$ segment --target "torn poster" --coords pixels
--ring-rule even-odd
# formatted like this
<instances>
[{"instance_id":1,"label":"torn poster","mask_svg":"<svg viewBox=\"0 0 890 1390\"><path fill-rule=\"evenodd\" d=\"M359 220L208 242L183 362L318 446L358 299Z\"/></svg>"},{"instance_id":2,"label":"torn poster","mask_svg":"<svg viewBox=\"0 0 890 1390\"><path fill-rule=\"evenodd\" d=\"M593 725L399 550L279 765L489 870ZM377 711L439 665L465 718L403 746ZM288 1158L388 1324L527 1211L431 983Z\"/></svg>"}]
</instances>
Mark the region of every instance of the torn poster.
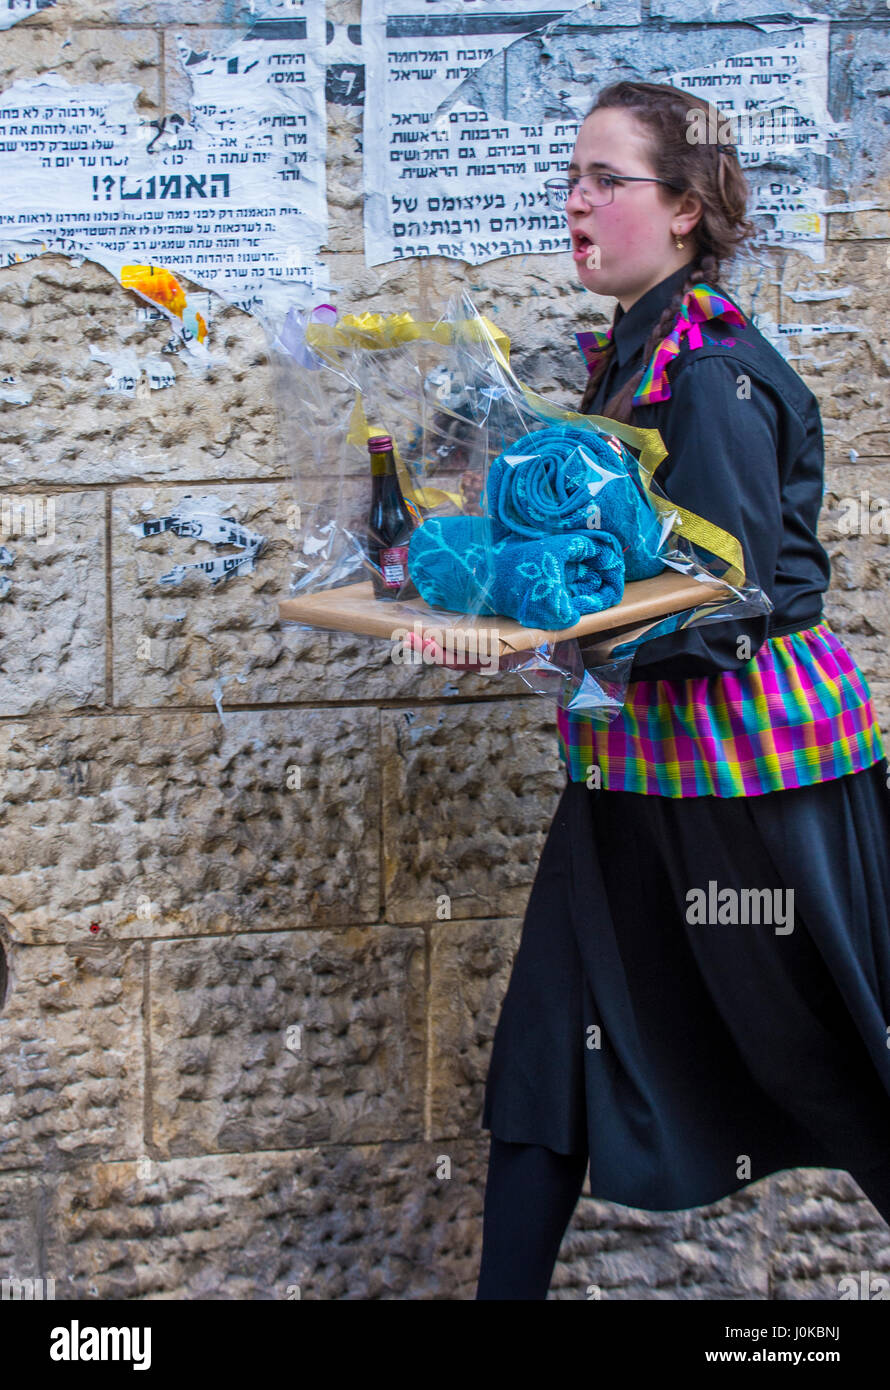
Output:
<instances>
[{"instance_id":1,"label":"torn poster","mask_svg":"<svg viewBox=\"0 0 890 1390\"><path fill-rule=\"evenodd\" d=\"M764 237L767 245L792 245L820 263L825 257L827 191L807 179L811 156L830 154L826 142L847 136L850 124L833 120L828 109L829 23L810 23L781 43L726 57L704 67L673 72L672 83L713 103L729 123L737 142L740 163L747 173L752 191L748 214L771 219Z\"/></svg>"},{"instance_id":2,"label":"torn poster","mask_svg":"<svg viewBox=\"0 0 890 1390\"><path fill-rule=\"evenodd\" d=\"M55 0L0 0L0 30L9 28L26 17L50 8L55 4Z\"/></svg>"},{"instance_id":3,"label":"torn poster","mask_svg":"<svg viewBox=\"0 0 890 1390\"><path fill-rule=\"evenodd\" d=\"M149 354L141 358L131 349L121 349L116 352L103 352L90 343L89 350L92 358L109 366L111 370L105 380L105 392L137 397L148 395L150 391L169 388L176 384L176 374L171 362L159 354Z\"/></svg>"},{"instance_id":4,"label":"torn poster","mask_svg":"<svg viewBox=\"0 0 890 1390\"><path fill-rule=\"evenodd\" d=\"M282 317L291 303L316 296L328 275L317 255L328 234L325 190L324 21L321 7L306 3L296 19L260 22L244 37L218 51L195 52L180 38L180 58L192 81L191 119L177 113L148 124L134 110L139 88L132 84L71 86L55 73L16 83L0 96L0 172L6 190L0 215L0 249L7 264L50 250L103 263L119 279L125 266L154 264L188 277L248 311Z\"/></svg>"},{"instance_id":5,"label":"torn poster","mask_svg":"<svg viewBox=\"0 0 890 1390\"><path fill-rule=\"evenodd\" d=\"M464 79L423 129L435 130L442 113L458 119L461 109L486 113L481 134L514 137L534 130L536 144L548 143L528 164L525 203L541 210L540 184L548 175L563 172L577 131L598 90L620 75L676 85L706 99L740 127L739 154L752 187L749 212L762 219L766 245L793 245L816 260L824 259L826 193L823 187L825 156L832 153L829 142L848 133L848 124L833 121L828 110L828 22L798 24L779 33L762 35L723 25L698 31L684 25L669 31L629 35L618 28L602 28L606 13L591 4L515 39ZM412 210L414 222L405 226L417 237L433 228L416 222L427 212L421 195ZM568 244L563 237L551 245L537 245L536 250L563 250ZM499 153L497 144L475 152L489 159ZM445 254L430 246L418 254Z\"/></svg>"},{"instance_id":6,"label":"torn poster","mask_svg":"<svg viewBox=\"0 0 890 1390\"><path fill-rule=\"evenodd\" d=\"M215 585L237 573L253 573L255 560L265 545L265 537L240 524L235 517L221 515L210 509L218 499L208 498L196 500L185 498L169 515L131 525L129 531L140 538L170 532L182 537L200 539L215 545L227 544L240 547L242 553L219 556L209 560L185 565L180 564L158 578L158 583L170 586L179 584L190 570L201 571L210 578L211 584Z\"/></svg>"},{"instance_id":7,"label":"torn poster","mask_svg":"<svg viewBox=\"0 0 890 1390\"><path fill-rule=\"evenodd\" d=\"M549 171L561 172L568 160L577 126L565 127L564 122L530 123L521 117L523 74L517 73L516 119L493 119L478 105L461 101L436 116L438 106L481 66L497 59L516 39L559 19L574 7L556 0L488 0L482 13L475 13L461 0L443 0L428 14L417 0L364 0L363 23L367 89L364 126L365 248L369 266L411 256L441 255L475 264L513 254L571 249L564 218L549 208L540 186ZM602 25L636 24L640 19L638 0L604 0L600 7L586 6Z\"/></svg>"}]
</instances>

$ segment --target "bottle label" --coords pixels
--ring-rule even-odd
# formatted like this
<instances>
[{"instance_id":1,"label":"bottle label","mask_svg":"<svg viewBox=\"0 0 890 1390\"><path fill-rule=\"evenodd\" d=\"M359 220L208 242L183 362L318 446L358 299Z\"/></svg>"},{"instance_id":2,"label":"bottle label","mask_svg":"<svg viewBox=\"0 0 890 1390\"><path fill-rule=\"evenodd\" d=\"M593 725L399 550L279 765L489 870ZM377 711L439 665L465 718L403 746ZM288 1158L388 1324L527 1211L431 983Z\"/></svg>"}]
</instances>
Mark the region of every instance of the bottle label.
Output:
<instances>
[{"instance_id":1,"label":"bottle label","mask_svg":"<svg viewBox=\"0 0 890 1390\"><path fill-rule=\"evenodd\" d=\"M383 549L380 553L380 563L385 585L390 588L398 589L405 583L407 575L408 557L408 546L397 546Z\"/></svg>"}]
</instances>

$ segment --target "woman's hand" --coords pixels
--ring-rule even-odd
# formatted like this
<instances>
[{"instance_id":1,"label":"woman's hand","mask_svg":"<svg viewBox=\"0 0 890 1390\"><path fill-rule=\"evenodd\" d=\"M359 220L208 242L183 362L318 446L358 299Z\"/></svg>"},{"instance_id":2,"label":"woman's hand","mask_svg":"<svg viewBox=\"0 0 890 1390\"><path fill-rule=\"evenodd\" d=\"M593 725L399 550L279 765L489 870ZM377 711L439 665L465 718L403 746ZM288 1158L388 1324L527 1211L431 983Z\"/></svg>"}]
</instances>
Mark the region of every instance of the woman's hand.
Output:
<instances>
[{"instance_id":1,"label":"woman's hand","mask_svg":"<svg viewBox=\"0 0 890 1390\"><path fill-rule=\"evenodd\" d=\"M470 671L491 670L491 663L482 664L478 662L461 660L448 657L445 651L435 639L431 637L420 638L414 631L408 633L405 639L405 645L413 649L419 650L423 657L424 664L432 664L444 666L455 670Z\"/></svg>"}]
</instances>

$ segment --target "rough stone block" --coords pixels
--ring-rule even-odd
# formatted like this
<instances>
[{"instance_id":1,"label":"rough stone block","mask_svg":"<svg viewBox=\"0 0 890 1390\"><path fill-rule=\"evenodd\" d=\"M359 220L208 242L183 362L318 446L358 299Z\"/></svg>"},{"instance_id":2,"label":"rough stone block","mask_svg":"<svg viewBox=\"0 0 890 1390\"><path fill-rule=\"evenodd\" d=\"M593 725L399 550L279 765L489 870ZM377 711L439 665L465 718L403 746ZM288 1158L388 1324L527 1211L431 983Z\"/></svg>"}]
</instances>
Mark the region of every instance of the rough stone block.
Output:
<instances>
[{"instance_id":1,"label":"rough stone block","mask_svg":"<svg viewBox=\"0 0 890 1390\"><path fill-rule=\"evenodd\" d=\"M5 768L5 795L0 826L4 848L0 903L17 941L37 943L82 941L93 919L113 938L213 934L376 921L379 913L378 764L377 710L352 709L227 712L224 725L216 713L181 712L0 724L0 764Z\"/></svg>"},{"instance_id":2,"label":"rough stone block","mask_svg":"<svg viewBox=\"0 0 890 1390\"><path fill-rule=\"evenodd\" d=\"M0 568L0 576L10 581L7 597L0 602L1 657L0 662L0 710L6 715L24 715L50 709L61 710L105 703L106 596L105 591L105 498L98 492L35 493L14 488L0 491L0 545L14 560Z\"/></svg>"},{"instance_id":3,"label":"rough stone block","mask_svg":"<svg viewBox=\"0 0 890 1390\"><path fill-rule=\"evenodd\" d=\"M0 88L6 88L14 82L32 79L48 72L54 72L73 85L100 83L133 83L141 89L136 101L136 112L147 120L158 110L160 102L160 36L156 33L119 28L107 29L74 28L66 25L61 12L53 15L50 24L27 21L3 32L0 48Z\"/></svg>"},{"instance_id":4,"label":"rough stone block","mask_svg":"<svg viewBox=\"0 0 890 1390\"><path fill-rule=\"evenodd\" d=\"M473 1299L478 1268L484 1164L484 1146L464 1141L444 1147L439 1143L329 1145L299 1151L83 1165L49 1188L37 1177L0 1176L0 1247L11 1254L4 1267L19 1276L43 1272L55 1277L58 1300L158 1299L279 1300L392 1300Z\"/></svg>"},{"instance_id":5,"label":"rough stone block","mask_svg":"<svg viewBox=\"0 0 890 1390\"><path fill-rule=\"evenodd\" d=\"M521 933L521 919L502 921L440 922L431 930L429 1014L431 1037L431 1074L429 1088L431 1099L433 1133L439 1135L471 1134L480 1129L486 1077L494 1032Z\"/></svg>"},{"instance_id":6,"label":"rough stone block","mask_svg":"<svg viewBox=\"0 0 890 1390\"><path fill-rule=\"evenodd\" d=\"M298 491L284 483L181 489L127 489L115 493L113 506L114 684L116 706L213 703L218 696L225 706L298 700L314 704L339 699L440 698L449 694L506 696L528 690L520 676L505 671L479 675L439 666L392 660L402 649L383 639L281 623L278 604L288 596L293 565L306 563L301 552L304 538L314 534L314 521L325 526L332 516L332 495L338 499L340 525L357 535L366 523L370 495L367 480L307 479ZM267 539L251 574L237 574L215 585L201 571L188 572L178 585L161 585L158 579L178 565L201 562L215 554L237 553L233 546L209 547L199 539L184 539L170 532L142 539L129 532L129 525L165 515L188 494L224 516L231 516Z\"/></svg>"},{"instance_id":7,"label":"rough stone block","mask_svg":"<svg viewBox=\"0 0 890 1390\"><path fill-rule=\"evenodd\" d=\"M828 1303L840 1300L842 1295L869 1290L868 1275L890 1276L890 1231L849 1173L843 1170L803 1169L786 1172L776 1178L776 1200L771 1232L771 1297L778 1300L823 1300Z\"/></svg>"},{"instance_id":8,"label":"rough stone block","mask_svg":"<svg viewBox=\"0 0 890 1390\"><path fill-rule=\"evenodd\" d=\"M318 1143L356 1143L420 1139L423 1127L424 1083L424 943L422 931L378 927L334 932L266 933L198 941L158 943L151 956L151 1043L153 1102L152 1140L162 1156L306 1147Z\"/></svg>"},{"instance_id":9,"label":"rough stone block","mask_svg":"<svg viewBox=\"0 0 890 1390\"><path fill-rule=\"evenodd\" d=\"M69 1166L137 1156L141 1150L144 1099L143 1024L143 944L94 941L85 925L78 943L67 947L14 947L9 951L11 979L0 1020L0 1068L5 1079L0 1104L0 1169L38 1168L45 1184L57 1185L59 1172Z\"/></svg>"},{"instance_id":10,"label":"rough stone block","mask_svg":"<svg viewBox=\"0 0 890 1390\"><path fill-rule=\"evenodd\" d=\"M484 704L382 711L383 759L383 819L386 917L390 921L434 924L438 920L523 915L541 850L565 778L559 767L552 700L538 697Z\"/></svg>"},{"instance_id":11,"label":"rough stone block","mask_svg":"<svg viewBox=\"0 0 890 1390\"><path fill-rule=\"evenodd\" d=\"M851 446L861 455L886 457L890 452L890 398L879 382L890 368L884 330L888 309L885 248L875 243L859 244L831 243L824 265L817 266L806 256L789 253L781 284L781 312L784 322L848 324L850 332L817 334L798 338L788 359L819 398L825 436L826 460L834 464L848 460ZM840 295L797 302L790 298L791 291L822 291L843 291Z\"/></svg>"},{"instance_id":12,"label":"rough stone block","mask_svg":"<svg viewBox=\"0 0 890 1390\"><path fill-rule=\"evenodd\" d=\"M119 361L125 352L138 362L163 352L173 335L168 318L145 322L138 314L146 305L138 295L121 287L106 269L89 261L74 267L64 256L41 256L4 270L0 285L0 373L11 376L33 396L28 406L0 403L0 484L9 486L117 481L274 476L278 471L276 410L266 335L257 320L213 296L208 346L218 360L209 371L192 369L183 351L165 355L177 378L174 386L149 392L145 399L109 389L110 365L91 355L90 348ZM83 333L71 333L72 321L83 325ZM182 278L187 294L196 288Z\"/></svg>"}]
</instances>

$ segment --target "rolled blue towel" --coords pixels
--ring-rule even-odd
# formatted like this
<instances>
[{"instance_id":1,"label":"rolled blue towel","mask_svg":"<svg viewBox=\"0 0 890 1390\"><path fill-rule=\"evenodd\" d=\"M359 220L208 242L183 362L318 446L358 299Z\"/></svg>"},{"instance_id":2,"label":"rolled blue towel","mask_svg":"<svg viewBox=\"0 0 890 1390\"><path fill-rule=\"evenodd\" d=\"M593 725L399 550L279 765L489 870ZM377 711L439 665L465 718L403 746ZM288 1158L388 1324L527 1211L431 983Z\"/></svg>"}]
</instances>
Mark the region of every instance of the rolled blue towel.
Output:
<instances>
[{"instance_id":1,"label":"rolled blue towel","mask_svg":"<svg viewBox=\"0 0 890 1390\"><path fill-rule=\"evenodd\" d=\"M422 598L432 607L457 612L510 617L526 626L557 630L574 625L582 615L601 611L620 602L624 588L624 569L620 544L609 532L593 530L527 539L511 538L494 539L489 518L463 515L428 519L411 534L408 561L410 575Z\"/></svg>"},{"instance_id":2,"label":"rolled blue towel","mask_svg":"<svg viewBox=\"0 0 890 1390\"><path fill-rule=\"evenodd\" d=\"M491 518L495 541L508 537L529 540L548 534L593 530L609 532L620 540L627 581L649 578L666 568L658 550L662 522L630 473L636 464L617 439L592 431L562 424L533 432L516 440L490 464L483 505L487 516Z\"/></svg>"}]
</instances>

